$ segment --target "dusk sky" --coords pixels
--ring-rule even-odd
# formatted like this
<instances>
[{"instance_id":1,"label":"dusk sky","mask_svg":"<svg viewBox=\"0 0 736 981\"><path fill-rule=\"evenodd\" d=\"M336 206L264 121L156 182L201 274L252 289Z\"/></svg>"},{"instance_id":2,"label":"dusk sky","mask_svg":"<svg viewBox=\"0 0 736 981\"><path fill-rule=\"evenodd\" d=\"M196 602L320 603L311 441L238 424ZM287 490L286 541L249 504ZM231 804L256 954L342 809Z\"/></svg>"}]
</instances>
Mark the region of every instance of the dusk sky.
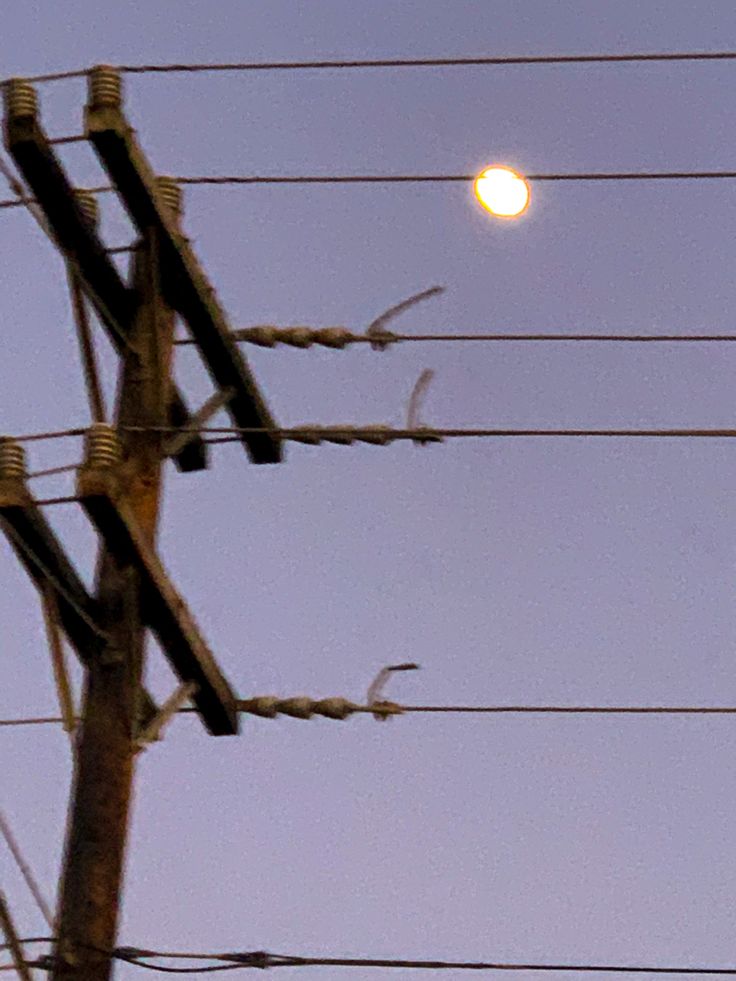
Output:
<instances>
[{"instance_id":1,"label":"dusk sky","mask_svg":"<svg viewBox=\"0 0 736 981\"><path fill-rule=\"evenodd\" d=\"M243 718L238 738L210 738L195 716L179 717L139 761L120 943L171 950L250 950L346 956L733 966L736 962L736 717L415 716L385 722ZM736 561L736 441L635 439L470 439L431 446L288 447L282 466L253 467L238 444L213 447L211 470L193 475L167 469L161 554L238 695L341 695L360 702L381 665L416 660L423 670L392 678L389 696L410 704L736 704L734 569ZM511 331L734 333L736 181L534 184L529 212L516 223L493 220L477 206L467 185L191 187L185 193L185 226L234 327L262 323L365 326L392 303L437 283L447 291L395 321L396 330L433 333ZM494 162L526 172L736 170L736 62L716 62L126 76L126 108L155 169L173 175L246 174L473 173ZM736 5L728 0L511 0L210 0L29 0L2 4L2 77L114 64L735 49ZM279 424L404 424L409 393L424 368L435 370L422 420L438 427L736 427L736 348L731 345L510 344L404 344L383 352L243 348ZM86 425L89 419L62 261L25 210L2 210L0 430L8 435ZM56 897L71 772L70 746L60 726L0 729L0 802L49 899ZM55 694L38 597L4 539L0 540L1 718L56 714ZM77 78L38 87L43 123L53 136L80 132L86 86ZM88 583L92 581L97 540L78 505L47 510ZM9 854L0 841L0 880L24 937L48 932ZM193 406L211 394L210 383L193 347L177 351L175 376ZM61 147L70 175L82 187L108 181L89 145ZM31 443L32 470L80 460L80 442ZM126 245L134 233L111 195L100 198L106 242ZM158 648L149 646L150 688L165 698L175 683ZM72 494L73 474L35 482L39 497ZM381 977L383 972L304 969L304 978ZM98 330L109 395L116 362ZM120 979L142 973L118 965Z\"/></svg>"}]
</instances>

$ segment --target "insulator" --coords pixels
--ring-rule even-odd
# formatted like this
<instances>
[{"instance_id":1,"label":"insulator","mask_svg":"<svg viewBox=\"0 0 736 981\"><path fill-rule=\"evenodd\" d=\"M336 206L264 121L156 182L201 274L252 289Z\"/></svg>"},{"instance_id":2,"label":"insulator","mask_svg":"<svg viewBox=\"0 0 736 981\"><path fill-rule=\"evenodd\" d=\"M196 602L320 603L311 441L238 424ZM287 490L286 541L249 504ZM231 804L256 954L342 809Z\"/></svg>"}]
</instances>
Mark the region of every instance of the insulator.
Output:
<instances>
[{"instance_id":1,"label":"insulator","mask_svg":"<svg viewBox=\"0 0 736 981\"><path fill-rule=\"evenodd\" d=\"M85 465L92 469L114 468L120 463L122 456L121 449L117 433L113 427L106 423L95 423L87 430L85 445Z\"/></svg>"},{"instance_id":2,"label":"insulator","mask_svg":"<svg viewBox=\"0 0 736 981\"><path fill-rule=\"evenodd\" d=\"M294 327L292 328L283 328L277 332L276 337L277 341L291 346L304 349L310 347L314 342L314 333L309 327Z\"/></svg>"},{"instance_id":3,"label":"insulator","mask_svg":"<svg viewBox=\"0 0 736 981\"><path fill-rule=\"evenodd\" d=\"M300 696L279 701L277 708L278 712L295 718L304 719L309 719L314 713L314 701L306 696Z\"/></svg>"},{"instance_id":4,"label":"insulator","mask_svg":"<svg viewBox=\"0 0 736 981\"><path fill-rule=\"evenodd\" d=\"M94 193L85 189L76 189L75 194L78 206L91 225L96 227L99 220L99 207L97 199Z\"/></svg>"},{"instance_id":5,"label":"insulator","mask_svg":"<svg viewBox=\"0 0 736 981\"><path fill-rule=\"evenodd\" d=\"M122 101L122 79L119 70L111 66L101 65L92 68L88 74L88 94L90 107L98 109L105 108L120 108Z\"/></svg>"},{"instance_id":6,"label":"insulator","mask_svg":"<svg viewBox=\"0 0 736 981\"><path fill-rule=\"evenodd\" d=\"M357 441L374 445L383 446L387 445L393 441L393 436L390 427L382 424L354 429L354 436Z\"/></svg>"},{"instance_id":7,"label":"insulator","mask_svg":"<svg viewBox=\"0 0 736 981\"><path fill-rule=\"evenodd\" d=\"M266 718L273 718L277 716L279 700L276 696L259 696L250 699L242 700L238 703L239 710L251 714Z\"/></svg>"},{"instance_id":8,"label":"insulator","mask_svg":"<svg viewBox=\"0 0 736 981\"><path fill-rule=\"evenodd\" d=\"M247 328L237 331L235 336L238 340L242 340L262 347L273 348L277 342L277 328L268 326L256 326L258 327Z\"/></svg>"},{"instance_id":9,"label":"insulator","mask_svg":"<svg viewBox=\"0 0 736 981\"><path fill-rule=\"evenodd\" d=\"M182 201L182 190L181 186L173 177L165 176L160 176L156 178L156 185L157 189L160 193L161 198L166 204L172 213L177 224L179 224L183 212Z\"/></svg>"},{"instance_id":10,"label":"insulator","mask_svg":"<svg viewBox=\"0 0 736 981\"><path fill-rule=\"evenodd\" d=\"M382 351L387 349L392 343L396 343L398 339L397 335L389 331L380 330L373 330L369 329L365 335L370 338L370 346L375 351Z\"/></svg>"},{"instance_id":11,"label":"insulator","mask_svg":"<svg viewBox=\"0 0 736 981\"><path fill-rule=\"evenodd\" d=\"M322 439L322 432L321 427L316 426L312 427L305 427L295 428L290 431L288 438L293 441L308 445L319 445Z\"/></svg>"},{"instance_id":12,"label":"insulator","mask_svg":"<svg viewBox=\"0 0 736 981\"><path fill-rule=\"evenodd\" d=\"M26 475L25 449L19 443L9 437L0 437L0 479L24 479Z\"/></svg>"},{"instance_id":13,"label":"insulator","mask_svg":"<svg viewBox=\"0 0 736 981\"><path fill-rule=\"evenodd\" d=\"M315 714L329 718L339 720L344 720L354 713L358 707L353 703L344 698L338 697L331 697L315 702L313 706L313 710Z\"/></svg>"},{"instance_id":14,"label":"insulator","mask_svg":"<svg viewBox=\"0 0 736 981\"><path fill-rule=\"evenodd\" d=\"M330 426L321 428L321 438L327 442L339 445L352 445L356 437L354 427L350 426Z\"/></svg>"},{"instance_id":15,"label":"insulator","mask_svg":"<svg viewBox=\"0 0 736 981\"><path fill-rule=\"evenodd\" d=\"M387 701L376 701L369 706L373 715L377 720L384 721L393 716L403 714L404 709L399 705L395 703Z\"/></svg>"},{"instance_id":16,"label":"insulator","mask_svg":"<svg viewBox=\"0 0 736 981\"><path fill-rule=\"evenodd\" d=\"M412 430L412 433L416 433L412 437L413 442L417 445L423 445L431 443L439 443L443 442L443 437L432 433L428 427L419 426ZM426 428L426 435L424 431Z\"/></svg>"},{"instance_id":17,"label":"insulator","mask_svg":"<svg viewBox=\"0 0 736 981\"><path fill-rule=\"evenodd\" d=\"M36 117L38 109L38 103L36 90L32 83L23 78L11 78L4 85L4 98L6 114L12 119Z\"/></svg>"},{"instance_id":18,"label":"insulator","mask_svg":"<svg viewBox=\"0 0 736 981\"><path fill-rule=\"evenodd\" d=\"M342 349L354 341L352 333L344 328L338 327L331 327L318 329L313 332L314 342L323 346L336 349Z\"/></svg>"}]
</instances>

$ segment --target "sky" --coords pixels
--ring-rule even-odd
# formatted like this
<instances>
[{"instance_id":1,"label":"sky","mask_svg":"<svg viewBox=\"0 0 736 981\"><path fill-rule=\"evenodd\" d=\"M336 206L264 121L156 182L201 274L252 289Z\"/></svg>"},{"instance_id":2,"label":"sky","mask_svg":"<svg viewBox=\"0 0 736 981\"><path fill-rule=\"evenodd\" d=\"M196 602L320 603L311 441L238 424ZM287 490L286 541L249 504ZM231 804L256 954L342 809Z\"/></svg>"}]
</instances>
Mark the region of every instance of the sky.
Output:
<instances>
[{"instance_id":1,"label":"sky","mask_svg":"<svg viewBox=\"0 0 736 981\"><path fill-rule=\"evenodd\" d=\"M736 733L732 717L416 716L380 723L362 716L348 722L244 719L240 737L214 739L189 715L140 758L121 926L121 944L163 949L246 950L349 956L704 965L734 964ZM410 660L423 670L392 679L390 696L415 704L734 704L734 445L730 440L487 439L421 447L289 447L282 466L254 467L237 444L218 447L205 474L167 472L161 553L238 695L340 695L360 701L380 666ZM478 209L465 185L188 188L184 224L235 327L264 322L364 327L391 303L437 283L447 291L395 322L409 331L733 332L736 211L733 182L535 184L530 210L519 222L497 222ZM127 77L125 106L155 169L172 174L473 173L492 162L525 171L733 169L734 64L709 62ZM736 48L736 7L729 1L418 0L357 2L30 0L4 6L0 50L3 77L99 64L701 50ZM244 350L279 423L404 424L409 394L422 369L436 372L423 409L425 423L445 427L733 427L736 354L729 345L405 345L378 354L362 344L346 351ZM24 211L1 213L0 429L9 434L86 425L88 417L62 262ZM59 726L0 730L0 803L50 900L58 879L71 769L69 744ZM0 544L1 718L55 713L55 697L38 598L4 541ZM42 122L54 136L79 132L85 93L79 78L40 88ZM97 540L74 504L47 512L82 573L91 582ZM7 851L0 847L0 877L23 936L44 934L44 925ZM192 348L177 352L176 378L193 406L211 391ZM64 163L79 186L105 182L89 146L64 146ZM78 461L78 442L32 444L32 469ZM103 199L103 233L110 246L130 242L131 230L114 199ZM174 686L161 653L151 645L147 678L160 698ZM69 494L70 475L37 482L38 495ZM114 360L101 337L107 392L114 383ZM330 981L341 973L319 968L302 973Z\"/></svg>"}]
</instances>

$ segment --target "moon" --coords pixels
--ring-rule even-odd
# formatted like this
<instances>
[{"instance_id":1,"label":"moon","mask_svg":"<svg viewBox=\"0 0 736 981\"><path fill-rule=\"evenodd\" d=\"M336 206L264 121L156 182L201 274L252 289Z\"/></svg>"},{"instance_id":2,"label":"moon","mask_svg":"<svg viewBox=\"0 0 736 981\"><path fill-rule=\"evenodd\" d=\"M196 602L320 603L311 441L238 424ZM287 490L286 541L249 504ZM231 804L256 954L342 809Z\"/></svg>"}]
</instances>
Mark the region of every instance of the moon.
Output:
<instances>
[{"instance_id":1,"label":"moon","mask_svg":"<svg viewBox=\"0 0 736 981\"><path fill-rule=\"evenodd\" d=\"M505 218L514 218L523 214L528 207L530 200L530 189L526 179L510 168L499 166L492 166L483 170L475 179L474 188L476 198L484 208L494 216Z\"/></svg>"}]
</instances>

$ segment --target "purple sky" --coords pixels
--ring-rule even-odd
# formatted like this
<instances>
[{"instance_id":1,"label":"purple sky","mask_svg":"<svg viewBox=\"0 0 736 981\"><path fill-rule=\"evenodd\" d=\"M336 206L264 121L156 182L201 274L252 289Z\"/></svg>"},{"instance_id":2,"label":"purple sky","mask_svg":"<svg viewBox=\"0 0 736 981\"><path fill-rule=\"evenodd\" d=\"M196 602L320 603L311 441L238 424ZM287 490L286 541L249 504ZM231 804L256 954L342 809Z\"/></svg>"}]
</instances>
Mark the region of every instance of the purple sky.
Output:
<instances>
[{"instance_id":1,"label":"purple sky","mask_svg":"<svg viewBox=\"0 0 736 981\"><path fill-rule=\"evenodd\" d=\"M195 718L180 718L140 762L121 941L135 946L378 956L734 964L736 723L730 718L409 717L386 724L244 720L240 739L209 739ZM394 679L390 694L407 702L734 703L734 444L728 441L488 440L422 448L312 448L290 445L284 466L255 469L237 445L218 448L207 474L168 474L161 552L239 694L363 695L378 667L416 659L424 671ZM476 209L465 186L190 189L185 223L235 325L263 322L365 325L392 302L439 282L448 292L400 321L407 330L733 331L736 188L724 183L539 185L523 222L496 223ZM153 164L163 173L472 172L494 161L528 171L734 168L735 64L705 63L129 78L128 109ZM736 46L736 7L732 2L387 0L127 1L6 3L0 45L4 77L100 63L719 49ZM423 416L436 426L734 426L735 353L729 346L408 345L386 352L246 351L277 418L284 426L307 422L403 424L407 395L423 367L436 369ZM26 213L6 210L0 218L3 263L0 428L7 434L86 424L87 417L62 264ZM60 728L2 731L1 802L50 898L55 892L67 802L71 753ZM37 597L3 540L0 544L3 717L54 712L55 701ZM78 132L85 90L78 79L42 87L42 113L51 134ZM92 573L95 539L80 510L65 506L51 517L87 577ZM45 930L6 851L0 847L0 877L25 936ZM192 350L178 353L176 374L193 405L210 391ZM72 144L63 157L80 185L103 178L89 147ZM34 444L33 468L76 461L77 444ZM111 245L129 240L121 210L104 199L104 232ZM172 687L162 656L152 648L148 678L160 696ZM39 482L39 494L69 493L70 479ZM303 974L331 980L339 974L317 969Z\"/></svg>"}]
</instances>

